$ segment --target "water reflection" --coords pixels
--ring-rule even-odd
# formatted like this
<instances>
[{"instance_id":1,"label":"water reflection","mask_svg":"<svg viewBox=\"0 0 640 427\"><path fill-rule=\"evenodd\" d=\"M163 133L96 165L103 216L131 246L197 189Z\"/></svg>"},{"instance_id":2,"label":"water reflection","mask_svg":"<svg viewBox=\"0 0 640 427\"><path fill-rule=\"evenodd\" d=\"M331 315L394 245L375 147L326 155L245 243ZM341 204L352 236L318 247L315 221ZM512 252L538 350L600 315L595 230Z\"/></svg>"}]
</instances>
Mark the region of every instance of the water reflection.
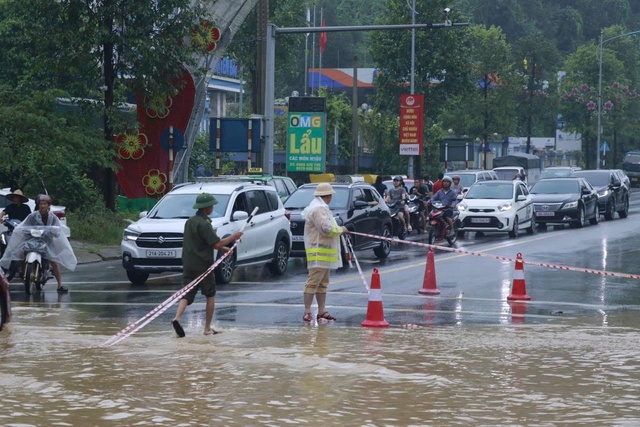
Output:
<instances>
[{"instance_id":1,"label":"water reflection","mask_svg":"<svg viewBox=\"0 0 640 427\"><path fill-rule=\"evenodd\" d=\"M535 426L564 424L611 425L637 425L640 421L634 391L640 378L636 313L624 312L608 314L608 327L602 327L599 319L568 320L559 325L529 324L496 326L469 325L431 326L418 329L372 329L323 324L296 328L231 328L213 338L195 334L176 340L167 326L169 318L159 320L117 347L96 347L107 339L104 329L115 330L115 325L102 324L79 310L52 311L46 307L28 310L18 307L16 315L24 322L11 324L0 333L0 388L2 392L0 424L5 426L34 425L120 426L125 425L191 426L200 425L250 426L313 425L377 425L418 426L522 425ZM433 316L433 300L426 299L425 316ZM50 316L60 316L58 324L82 326L51 326Z\"/></svg>"}]
</instances>

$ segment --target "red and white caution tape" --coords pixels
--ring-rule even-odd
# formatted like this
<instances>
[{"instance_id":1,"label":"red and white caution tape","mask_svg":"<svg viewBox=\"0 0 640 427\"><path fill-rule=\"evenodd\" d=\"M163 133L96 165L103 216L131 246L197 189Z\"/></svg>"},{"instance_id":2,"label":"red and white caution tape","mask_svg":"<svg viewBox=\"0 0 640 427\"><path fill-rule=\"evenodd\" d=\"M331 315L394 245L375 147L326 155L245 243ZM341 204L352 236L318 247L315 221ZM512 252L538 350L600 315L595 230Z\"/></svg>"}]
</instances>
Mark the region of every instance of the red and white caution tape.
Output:
<instances>
[{"instance_id":1,"label":"red and white caution tape","mask_svg":"<svg viewBox=\"0 0 640 427\"><path fill-rule=\"evenodd\" d=\"M364 285L367 292L370 292L370 288L368 283L364 275L360 265L355 254L351 241L351 239L347 239L343 237L343 235L340 236L343 238L343 242L346 241L349 247L348 249L348 253L352 254L354 260L361 279Z\"/></svg>"},{"instance_id":2,"label":"red and white caution tape","mask_svg":"<svg viewBox=\"0 0 640 427\"><path fill-rule=\"evenodd\" d=\"M103 343L102 346L112 346L122 341L141 329L155 319L183 297L197 285L209 274L228 256L234 251L239 242L237 240L230 249L225 253L210 267L203 273L191 282L172 295L144 316L135 322L129 325Z\"/></svg>"},{"instance_id":3,"label":"red and white caution tape","mask_svg":"<svg viewBox=\"0 0 640 427\"><path fill-rule=\"evenodd\" d=\"M432 245L423 243L384 237L377 235L348 231L352 234L371 238L421 247L438 249L440 250L458 253L505 261L515 262L515 258L501 256L477 252L443 246ZM531 261L523 261L524 264L568 271L572 271L611 277L626 278L640 280L640 275L616 272L612 272L601 270L567 266Z\"/></svg>"}]
</instances>

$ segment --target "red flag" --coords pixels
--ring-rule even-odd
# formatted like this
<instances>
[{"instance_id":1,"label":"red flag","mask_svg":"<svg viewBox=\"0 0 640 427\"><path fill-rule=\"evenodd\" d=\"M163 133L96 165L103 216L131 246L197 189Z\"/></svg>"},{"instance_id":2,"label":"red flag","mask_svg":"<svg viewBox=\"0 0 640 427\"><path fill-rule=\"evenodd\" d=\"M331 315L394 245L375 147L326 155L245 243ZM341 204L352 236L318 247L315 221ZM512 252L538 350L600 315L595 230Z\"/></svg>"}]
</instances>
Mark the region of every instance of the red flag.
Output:
<instances>
[{"instance_id":1,"label":"red flag","mask_svg":"<svg viewBox=\"0 0 640 427\"><path fill-rule=\"evenodd\" d=\"M327 36L326 32L322 32L320 35L319 42L320 49L322 53L324 53L325 47L327 40ZM324 20L322 20L321 26L324 27L326 26Z\"/></svg>"}]
</instances>

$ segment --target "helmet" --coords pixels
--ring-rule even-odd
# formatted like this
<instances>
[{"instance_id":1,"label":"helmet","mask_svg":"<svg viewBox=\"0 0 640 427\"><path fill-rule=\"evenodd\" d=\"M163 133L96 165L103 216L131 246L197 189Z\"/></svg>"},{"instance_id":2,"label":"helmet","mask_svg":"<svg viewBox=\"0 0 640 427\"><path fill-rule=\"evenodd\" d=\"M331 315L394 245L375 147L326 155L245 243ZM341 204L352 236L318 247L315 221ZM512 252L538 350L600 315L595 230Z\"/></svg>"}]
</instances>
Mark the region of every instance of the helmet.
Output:
<instances>
[{"instance_id":1,"label":"helmet","mask_svg":"<svg viewBox=\"0 0 640 427\"><path fill-rule=\"evenodd\" d=\"M207 207L212 206L218 203L214 196L208 193L202 193L197 196L196 201L193 206L192 208L195 209L199 209Z\"/></svg>"},{"instance_id":2,"label":"helmet","mask_svg":"<svg viewBox=\"0 0 640 427\"><path fill-rule=\"evenodd\" d=\"M403 181L403 178L400 176L396 176L392 179L395 181L397 180L398 181Z\"/></svg>"},{"instance_id":3,"label":"helmet","mask_svg":"<svg viewBox=\"0 0 640 427\"><path fill-rule=\"evenodd\" d=\"M36 206L39 205L40 201L44 201L47 202L47 203L50 207L52 203L52 200L50 196L45 194L41 194L37 196L35 200Z\"/></svg>"},{"instance_id":4,"label":"helmet","mask_svg":"<svg viewBox=\"0 0 640 427\"><path fill-rule=\"evenodd\" d=\"M460 176L459 175L455 175L451 178L454 180L460 180Z\"/></svg>"},{"instance_id":5,"label":"helmet","mask_svg":"<svg viewBox=\"0 0 640 427\"><path fill-rule=\"evenodd\" d=\"M447 176L445 176L442 178L442 182L448 181L451 185L452 184L452 180L451 177Z\"/></svg>"}]
</instances>

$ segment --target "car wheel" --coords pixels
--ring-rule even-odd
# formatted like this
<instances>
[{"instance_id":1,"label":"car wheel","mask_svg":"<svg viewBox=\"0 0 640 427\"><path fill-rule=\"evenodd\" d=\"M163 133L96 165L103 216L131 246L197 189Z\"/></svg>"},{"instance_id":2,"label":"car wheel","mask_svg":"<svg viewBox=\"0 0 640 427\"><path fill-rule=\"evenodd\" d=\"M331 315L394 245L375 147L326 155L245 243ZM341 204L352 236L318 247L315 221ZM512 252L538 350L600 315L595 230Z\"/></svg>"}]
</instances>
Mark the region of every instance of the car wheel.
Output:
<instances>
[{"instance_id":1,"label":"car wheel","mask_svg":"<svg viewBox=\"0 0 640 427\"><path fill-rule=\"evenodd\" d=\"M387 258L390 253L391 249L391 242L388 240L382 240L379 246L373 250L376 257L381 258ZM382 233L382 237L387 238L391 238L391 233L389 227L385 226Z\"/></svg>"},{"instance_id":2,"label":"car wheel","mask_svg":"<svg viewBox=\"0 0 640 427\"><path fill-rule=\"evenodd\" d=\"M285 240L281 239L276 244L273 257L273 261L270 263L268 265L270 272L274 275L280 275L284 274L287 269L289 256L289 246Z\"/></svg>"},{"instance_id":3,"label":"car wheel","mask_svg":"<svg viewBox=\"0 0 640 427\"><path fill-rule=\"evenodd\" d=\"M217 284L226 284L230 283L235 269L236 260L236 256L235 252L227 257L218 265L214 271L215 276ZM221 252L218 259L223 255Z\"/></svg>"},{"instance_id":4,"label":"car wheel","mask_svg":"<svg viewBox=\"0 0 640 427\"><path fill-rule=\"evenodd\" d=\"M617 212L620 218L627 218L629 209L629 202L628 198L629 197L625 198L623 210Z\"/></svg>"},{"instance_id":5,"label":"car wheel","mask_svg":"<svg viewBox=\"0 0 640 427\"><path fill-rule=\"evenodd\" d=\"M610 201L606 204L604 215L605 220L612 220L614 216L614 207L612 202Z\"/></svg>"},{"instance_id":6,"label":"car wheel","mask_svg":"<svg viewBox=\"0 0 640 427\"><path fill-rule=\"evenodd\" d=\"M591 225L597 225L599 222L599 210L597 206L596 206L594 210L594 214L593 216L589 221Z\"/></svg>"},{"instance_id":7,"label":"car wheel","mask_svg":"<svg viewBox=\"0 0 640 427\"><path fill-rule=\"evenodd\" d=\"M585 209L582 205L579 210L579 217L577 221L575 223L576 228L583 228L586 222L586 216Z\"/></svg>"},{"instance_id":8,"label":"car wheel","mask_svg":"<svg viewBox=\"0 0 640 427\"><path fill-rule=\"evenodd\" d=\"M136 285L143 285L149 277L149 273L137 271L135 270L126 270L128 280L133 284Z\"/></svg>"},{"instance_id":9,"label":"car wheel","mask_svg":"<svg viewBox=\"0 0 640 427\"><path fill-rule=\"evenodd\" d=\"M525 229L528 235L533 235L535 232L536 226L535 222L533 218L531 218L531 222L529 227Z\"/></svg>"},{"instance_id":10,"label":"car wheel","mask_svg":"<svg viewBox=\"0 0 640 427\"><path fill-rule=\"evenodd\" d=\"M458 238L464 238L465 232L464 230L458 230L457 234Z\"/></svg>"},{"instance_id":11,"label":"car wheel","mask_svg":"<svg viewBox=\"0 0 640 427\"><path fill-rule=\"evenodd\" d=\"M512 228L509 232L509 236L512 238L516 238L518 237L519 227L519 220L517 216L514 219L513 227Z\"/></svg>"}]
</instances>

